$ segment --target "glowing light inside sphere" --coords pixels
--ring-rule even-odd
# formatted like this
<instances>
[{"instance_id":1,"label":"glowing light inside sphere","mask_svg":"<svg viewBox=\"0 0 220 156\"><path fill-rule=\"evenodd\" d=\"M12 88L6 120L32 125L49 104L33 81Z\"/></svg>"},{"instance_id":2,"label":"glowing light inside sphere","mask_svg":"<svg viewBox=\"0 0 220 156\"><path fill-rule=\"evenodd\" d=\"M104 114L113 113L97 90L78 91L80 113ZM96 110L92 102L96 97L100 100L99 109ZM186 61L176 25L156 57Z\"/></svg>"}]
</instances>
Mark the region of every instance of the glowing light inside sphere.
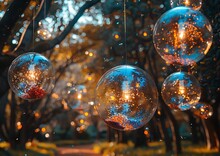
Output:
<instances>
[{"instance_id":1,"label":"glowing light inside sphere","mask_svg":"<svg viewBox=\"0 0 220 156\"><path fill-rule=\"evenodd\" d=\"M50 40L52 37L51 33L49 32L50 31L44 28L40 28L37 32L38 36L43 40Z\"/></svg>"},{"instance_id":2,"label":"glowing light inside sphere","mask_svg":"<svg viewBox=\"0 0 220 156\"><path fill-rule=\"evenodd\" d=\"M202 103L200 103L196 104L196 105L191 108L193 109L191 109L194 114L195 115L203 119L207 119L213 115L213 109L211 105L206 104Z\"/></svg>"},{"instance_id":3,"label":"glowing light inside sphere","mask_svg":"<svg viewBox=\"0 0 220 156\"><path fill-rule=\"evenodd\" d=\"M158 98L158 94L156 86L150 75L141 69L137 67L126 65L122 65L111 69L105 73L99 81L96 88L96 101L95 108L99 114L102 119L111 127L115 129L124 131L125 130L132 130L137 129L143 126L151 119L155 112L157 108Z\"/></svg>"},{"instance_id":4,"label":"glowing light inside sphere","mask_svg":"<svg viewBox=\"0 0 220 156\"><path fill-rule=\"evenodd\" d=\"M153 40L156 50L159 54L168 64L172 64L189 65L194 64L202 59L208 52L212 44L213 33L212 32L212 28L208 20L201 12L191 9L187 7L179 7L172 9L167 12L161 16L159 20L156 22L153 33Z\"/></svg>"},{"instance_id":5,"label":"glowing light inside sphere","mask_svg":"<svg viewBox=\"0 0 220 156\"><path fill-rule=\"evenodd\" d=\"M50 92L54 86L54 73L53 68L51 63L47 58L42 55L35 53L29 52L31 53L26 53L17 57L12 63L9 68L8 73L8 81L11 88L14 93L21 98L31 100L38 99L42 98Z\"/></svg>"},{"instance_id":6,"label":"glowing light inside sphere","mask_svg":"<svg viewBox=\"0 0 220 156\"><path fill-rule=\"evenodd\" d=\"M196 10L200 10L202 6L202 0L170 0L171 9L172 8L178 7L182 6L189 7L192 9Z\"/></svg>"},{"instance_id":7,"label":"glowing light inside sphere","mask_svg":"<svg viewBox=\"0 0 220 156\"><path fill-rule=\"evenodd\" d=\"M197 81L195 77L184 72L176 72L167 77L163 83L161 92L164 102L172 109L183 110L187 110L189 109L199 101L201 96L201 90L199 82Z\"/></svg>"}]
</instances>

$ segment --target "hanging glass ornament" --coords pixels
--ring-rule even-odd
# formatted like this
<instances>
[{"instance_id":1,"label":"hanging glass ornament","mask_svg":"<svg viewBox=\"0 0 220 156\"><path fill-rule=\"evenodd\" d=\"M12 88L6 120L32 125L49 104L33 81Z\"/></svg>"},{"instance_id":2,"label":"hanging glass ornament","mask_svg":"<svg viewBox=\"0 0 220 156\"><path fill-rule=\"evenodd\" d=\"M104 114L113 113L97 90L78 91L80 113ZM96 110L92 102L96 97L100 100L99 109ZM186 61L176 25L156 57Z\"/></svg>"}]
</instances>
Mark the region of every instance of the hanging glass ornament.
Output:
<instances>
[{"instance_id":1,"label":"hanging glass ornament","mask_svg":"<svg viewBox=\"0 0 220 156\"><path fill-rule=\"evenodd\" d=\"M18 96L24 99L33 100L42 98L51 91L54 86L54 73L52 65L50 61L45 57L44 56L37 53L29 52L31 53L26 53L17 57L12 63L9 68L8 73L8 81L11 88L14 93Z\"/></svg>"},{"instance_id":2,"label":"hanging glass ornament","mask_svg":"<svg viewBox=\"0 0 220 156\"><path fill-rule=\"evenodd\" d=\"M200 103L196 104L196 105L191 108L193 109L191 109L194 114L195 115L203 119L207 119L213 115L213 109L211 105L206 104L202 103Z\"/></svg>"},{"instance_id":3,"label":"hanging glass ornament","mask_svg":"<svg viewBox=\"0 0 220 156\"><path fill-rule=\"evenodd\" d=\"M49 30L48 30L44 28L40 28L37 32L38 35L40 39L45 40L49 40L53 37L52 36Z\"/></svg>"},{"instance_id":4,"label":"hanging glass ornament","mask_svg":"<svg viewBox=\"0 0 220 156\"><path fill-rule=\"evenodd\" d=\"M68 104L71 108L76 110L77 109L83 109L83 105L85 96L87 94L87 90L85 86L83 85L77 85L72 87L68 90L67 94L68 92L67 98L67 102Z\"/></svg>"},{"instance_id":5,"label":"hanging glass ornament","mask_svg":"<svg viewBox=\"0 0 220 156\"><path fill-rule=\"evenodd\" d=\"M201 12L191 9L187 7L177 7L170 10L161 16L159 20L156 23L153 33L153 40L156 50L165 61L169 64L191 65L201 60L208 52L211 46L213 36L212 32L212 28L208 20Z\"/></svg>"},{"instance_id":6,"label":"hanging glass ornament","mask_svg":"<svg viewBox=\"0 0 220 156\"><path fill-rule=\"evenodd\" d=\"M192 9L196 10L200 10L202 6L202 0L170 0L171 9L172 8L173 8L181 6L190 7Z\"/></svg>"},{"instance_id":7,"label":"hanging glass ornament","mask_svg":"<svg viewBox=\"0 0 220 156\"><path fill-rule=\"evenodd\" d=\"M95 108L99 114L102 119L111 127L118 130L132 130L137 129L143 126L151 119L155 112L157 108L158 98L158 94L156 86L151 76L141 69L140 68L128 65L123 65L112 68L108 71L102 76L97 85L96 90L96 97Z\"/></svg>"},{"instance_id":8,"label":"hanging glass ornament","mask_svg":"<svg viewBox=\"0 0 220 156\"><path fill-rule=\"evenodd\" d=\"M164 102L172 109L183 110L181 111L187 110L189 109L199 101L201 96L201 90L199 82L197 81L195 77L184 72L176 72L167 77L163 83L161 92Z\"/></svg>"}]
</instances>

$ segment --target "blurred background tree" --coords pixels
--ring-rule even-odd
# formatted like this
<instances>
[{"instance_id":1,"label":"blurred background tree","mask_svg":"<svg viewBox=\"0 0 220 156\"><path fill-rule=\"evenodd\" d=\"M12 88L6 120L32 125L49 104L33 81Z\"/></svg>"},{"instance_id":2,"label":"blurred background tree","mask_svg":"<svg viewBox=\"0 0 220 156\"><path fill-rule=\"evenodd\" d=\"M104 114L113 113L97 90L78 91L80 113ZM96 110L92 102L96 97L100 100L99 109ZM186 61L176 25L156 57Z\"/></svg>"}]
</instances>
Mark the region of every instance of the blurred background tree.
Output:
<instances>
[{"instance_id":1,"label":"blurred background tree","mask_svg":"<svg viewBox=\"0 0 220 156\"><path fill-rule=\"evenodd\" d=\"M123 0L89 0L85 2L78 0L69 1L65 0L58 1L54 0L26 0L22 1L2 0L0 4L0 105L0 138L10 143L12 148L25 148L25 143L35 138L42 139L42 133L44 139L57 139L53 135L60 133L63 139L69 130L78 135L72 136L73 138L86 136L86 130L94 126L96 132L104 127L100 122L97 113L93 108L94 102L94 89L99 79L104 72L113 67L125 63L137 66L149 72L156 82L159 92L164 79L170 74L180 70L179 67L168 65L159 57L154 48L152 40L152 32L154 25L159 17L166 11L170 9L169 0L128 0L126 3L126 34L124 28L125 23ZM192 66L182 69L195 75L199 80L202 87L202 97L201 101L210 104L213 108L213 116L206 120L196 116L192 111L185 111L183 112L170 110L160 97L160 105L153 118L146 126L133 132L119 132L108 128L107 137L109 141L115 140L119 142L125 142L129 139L133 139L137 146L146 146L148 141L153 141L164 140L167 152L181 153L181 140L187 139L191 139L193 143L206 142L208 148L216 148L220 149L219 142L219 135L220 130L219 125L219 100L220 83L219 79L220 35L220 5L218 0L204 0L201 11L206 15L213 27L214 38L212 47L208 54L196 66ZM32 102L22 100L12 93L8 85L7 76L8 69L13 59L19 55L28 52L35 52L43 54L52 61L56 72L56 83L53 92L43 99ZM125 49L125 41L127 46ZM48 129L46 125L50 125Z\"/></svg>"}]
</instances>

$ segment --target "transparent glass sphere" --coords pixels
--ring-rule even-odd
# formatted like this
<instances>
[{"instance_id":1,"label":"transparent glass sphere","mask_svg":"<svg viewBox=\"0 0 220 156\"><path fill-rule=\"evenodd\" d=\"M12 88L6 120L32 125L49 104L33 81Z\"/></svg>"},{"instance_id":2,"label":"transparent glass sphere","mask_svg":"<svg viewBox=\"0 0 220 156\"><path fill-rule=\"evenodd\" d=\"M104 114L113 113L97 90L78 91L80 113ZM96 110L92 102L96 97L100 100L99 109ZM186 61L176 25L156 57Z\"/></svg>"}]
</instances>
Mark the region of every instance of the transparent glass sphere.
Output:
<instances>
[{"instance_id":1,"label":"transparent glass sphere","mask_svg":"<svg viewBox=\"0 0 220 156\"><path fill-rule=\"evenodd\" d=\"M162 89L161 91L162 97L165 103L172 109L182 110L186 110L190 109L193 105L197 104L200 99L201 95L201 90L200 85L196 78L195 77L184 72L177 72L172 74L166 78L162 85Z\"/></svg>"},{"instance_id":2,"label":"transparent glass sphere","mask_svg":"<svg viewBox=\"0 0 220 156\"><path fill-rule=\"evenodd\" d=\"M171 9L172 8L173 8L181 6L189 7L195 10L200 10L202 6L202 0L170 0Z\"/></svg>"},{"instance_id":3,"label":"transparent glass sphere","mask_svg":"<svg viewBox=\"0 0 220 156\"><path fill-rule=\"evenodd\" d=\"M201 12L191 9L187 7L178 7L170 10L161 16L155 25L153 33L153 40L156 50L159 54L168 64L172 64L189 65L194 64L202 59L208 52L211 46L213 36L212 32L212 28L208 20Z\"/></svg>"},{"instance_id":4,"label":"transparent glass sphere","mask_svg":"<svg viewBox=\"0 0 220 156\"><path fill-rule=\"evenodd\" d=\"M44 28L40 28L37 32L38 35L40 39L45 40L50 40L52 36L50 32L48 32L50 31Z\"/></svg>"},{"instance_id":5,"label":"transparent glass sphere","mask_svg":"<svg viewBox=\"0 0 220 156\"><path fill-rule=\"evenodd\" d=\"M44 56L37 53L29 52L31 53L26 53L17 57L11 64L8 71L8 81L11 88L14 93L21 98L31 100L43 98L47 93L51 92L51 91L54 86L54 73L52 65L50 61L45 57Z\"/></svg>"},{"instance_id":6,"label":"transparent glass sphere","mask_svg":"<svg viewBox=\"0 0 220 156\"><path fill-rule=\"evenodd\" d=\"M95 108L99 114L102 119L104 120L107 125L115 129L120 130L132 130L137 129L143 126L151 119L154 114L158 104L158 94L156 86L153 80L150 75L140 68L128 65L121 65L111 69L104 74L99 81L96 88L96 97Z\"/></svg>"},{"instance_id":7,"label":"transparent glass sphere","mask_svg":"<svg viewBox=\"0 0 220 156\"><path fill-rule=\"evenodd\" d=\"M72 108L70 109L83 109L82 106L83 106L85 97L87 93L87 90L85 86L83 85L77 85L72 87L68 90L67 95L68 93L67 97L67 101L68 105Z\"/></svg>"},{"instance_id":8,"label":"transparent glass sphere","mask_svg":"<svg viewBox=\"0 0 220 156\"><path fill-rule=\"evenodd\" d=\"M193 109L191 109L194 114L195 115L203 119L207 119L213 115L213 109L211 105L206 104L202 103L200 103L196 104L196 105L191 108Z\"/></svg>"}]
</instances>

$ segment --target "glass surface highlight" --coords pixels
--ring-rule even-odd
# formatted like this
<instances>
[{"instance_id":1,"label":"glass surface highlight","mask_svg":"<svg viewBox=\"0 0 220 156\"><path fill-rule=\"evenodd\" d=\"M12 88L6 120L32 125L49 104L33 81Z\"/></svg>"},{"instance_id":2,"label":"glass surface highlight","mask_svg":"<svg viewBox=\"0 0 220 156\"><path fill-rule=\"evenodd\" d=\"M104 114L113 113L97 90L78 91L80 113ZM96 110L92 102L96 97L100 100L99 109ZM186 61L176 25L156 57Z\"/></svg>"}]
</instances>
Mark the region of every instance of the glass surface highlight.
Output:
<instances>
[{"instance_id":1,"label":"glass surface highlight","mask_svg":"<svg viewBox=\"0 0 220 156\"><path fill-rule=\"evenodd\" d=\"M200 10L202 6L202 0L170 0L171 9L172 8L178 7L182 6L189 7L192 9L196 10Z\"/></svg>"}]
</instances>

